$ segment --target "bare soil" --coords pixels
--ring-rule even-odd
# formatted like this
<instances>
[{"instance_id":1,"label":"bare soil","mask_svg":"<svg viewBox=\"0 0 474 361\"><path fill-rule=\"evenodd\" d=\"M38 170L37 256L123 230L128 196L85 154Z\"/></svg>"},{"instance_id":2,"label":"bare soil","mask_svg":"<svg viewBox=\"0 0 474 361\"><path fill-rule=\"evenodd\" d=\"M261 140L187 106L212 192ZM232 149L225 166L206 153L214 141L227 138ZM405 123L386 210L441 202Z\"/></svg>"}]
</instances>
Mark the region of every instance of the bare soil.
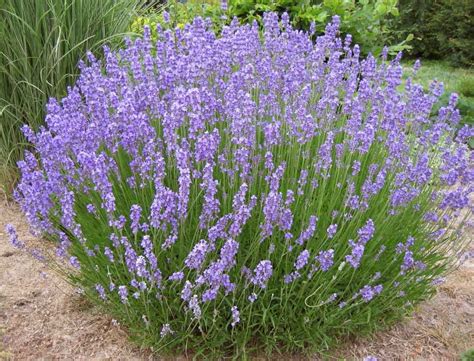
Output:
<instances>
[{"instance_id":1,"label":"bare soil","mask_svg":"<svg viewBox=\"0 0 474 361\"><path fill-rule=\"evenodd\" d=\"M41 242L31 236L23 216L16 205L0 201L0 359L13 360L150 360L154 357L146 350L140 350L130 343L125 330L85 301L77 292L56 274L50 272L36 259L12 247L4 230L6 224L11 223L16 227L20 238L34 244ZM333 358L358 359L371 355L381 360L458 360L462 352L474 348L474 263L472 259L449 276L433 299L421 304L413 316L389 330L376 334L373 338L355 340L343 345Z\"/></svg>"}]
</instances>

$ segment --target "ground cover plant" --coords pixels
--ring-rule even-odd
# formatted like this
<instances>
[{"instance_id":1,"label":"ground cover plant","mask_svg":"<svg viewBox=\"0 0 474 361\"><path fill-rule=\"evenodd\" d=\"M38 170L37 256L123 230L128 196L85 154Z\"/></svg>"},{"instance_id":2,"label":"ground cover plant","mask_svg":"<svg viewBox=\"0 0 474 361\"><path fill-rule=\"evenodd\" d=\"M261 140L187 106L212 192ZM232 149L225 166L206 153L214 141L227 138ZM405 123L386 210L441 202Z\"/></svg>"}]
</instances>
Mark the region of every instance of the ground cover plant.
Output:
<instances>
[{"instance_id":1,"label":"ground cover plant","mask_svg":"<svg viewBox=\"0 0 474 361\"><path fill-rule=\"evenodd\" d=\"M19 165L23 176L15 194L34 231L58 243L56 255L31 251L64 275L128 329L135 340L157 352L188 350L197 355L246 355L252 351L326 351L342 336L371 332L405 315L414 305L430 296L444 275L457 264L465 243L461 234L471 214L474 171L472 154L465 143L474 131L467 125L456 131L460 118L454 94L434 117L431 110L442 92L442 84L433 83L428 92L408 79L401 91L402 76L401 55L389 61L386 56L361 58L358 45L351 46L351 37L339 38L339 17L326 26L325 34L312 41L313 34L291 29L288 15L264 14L264 32L256 25L230 24L216 37L211 23L200 18L176 31L157 29L157 42L151 42L150 29L117 53L106 48L103 62L90 55L81 66L81 76L63 100L52 99L47 106L46 127L36 133L24 126L25 135L35 148ZM8 226L12 242L19 248L27 247Z\"/></svg>"},{"instance_id":2,"label":"ground cover plant","mask_svg":"<svg viewBox=\"0 0 474 361\"><path fill-rule=\"evenodd\" d=\"M57 0L32 1L28 0L0 0L0 183L10 195L17 177L16 162L21 159L23 150L28 147L20 129L22 125L26 123L36 130L43 124L45 113L44 109L49 97L63 97L66 93L66 86L73 83L77 75L77 64L87 50L99 50L105 42L119 42L128 30L132 20L140 10L147 7L144 0L106 0L96 1L74 0L69 1Z\"/></svg>"}]
</instances>

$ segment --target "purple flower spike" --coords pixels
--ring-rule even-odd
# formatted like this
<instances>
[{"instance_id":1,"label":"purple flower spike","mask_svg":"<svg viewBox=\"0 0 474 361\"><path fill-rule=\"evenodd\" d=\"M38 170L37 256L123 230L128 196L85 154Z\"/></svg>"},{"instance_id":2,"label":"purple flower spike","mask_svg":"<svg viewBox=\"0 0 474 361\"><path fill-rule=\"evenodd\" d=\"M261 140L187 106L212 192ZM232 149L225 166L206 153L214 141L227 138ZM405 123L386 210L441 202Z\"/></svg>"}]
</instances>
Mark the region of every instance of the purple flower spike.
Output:
<instances>
[{"instance_id":1,"label":"purple flower spike","mask_svg":"<svg viewBox=\"0 0 474 361\"><path fill-rule=\"evenodd\" d=\"M235 325L240 322L240 313L237 307L238 306L232 306L231 310L232 316L232 321L231 326L233 327L237 326Z\"/></svg>"},{"instance_id":2,"label":"purple flower spike","mask_svg":"<svg viewBox=\"0 0 474 361\"><path fill-rule=\"evenodd\" d=\"M333 238L337 231L338 227L338 225L336 224L331 224L328 228L327 230L328 238L331 239Z\"/></svg>"},{"instance_id":3,"label":"purple flower spike","mask_svg":"<svg viewBox=\"0 0 474 361\"><path fill-rule=\"evenodd\" d=\"M267 260L262 260L264 261L259 262L254 271L254 275L252 276L251 281L253 284L258 286L261 288L265 288L266 286L267 281L268 281L272 274L273 269L271 261Z\"/></svg>"},{"instance_id":4,"label":"purple flower spike","mask_svg":"<svg viewBox=\"0 0 474 361\"><path fill-rule=\"evenodd\" d=\"M9 235L10 243L16 248L20 249L24 248L25 245L18 239L18 236L15 229L13 225L9 224L7 224L5 228L8 235Z\"/></svg>"}]
</instances>

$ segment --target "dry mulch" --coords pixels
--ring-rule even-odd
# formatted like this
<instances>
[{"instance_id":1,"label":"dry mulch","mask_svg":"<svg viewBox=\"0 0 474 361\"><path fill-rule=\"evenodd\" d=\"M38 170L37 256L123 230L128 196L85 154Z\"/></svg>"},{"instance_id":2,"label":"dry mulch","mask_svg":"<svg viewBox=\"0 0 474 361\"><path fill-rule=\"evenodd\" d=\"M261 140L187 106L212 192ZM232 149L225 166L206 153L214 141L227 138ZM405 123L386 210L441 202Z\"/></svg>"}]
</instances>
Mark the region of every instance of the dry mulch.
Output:
<instances>
[{"instance_id":1,"label":"dry mulch","mask_svg":"<svg viewBox=\"0 0 474 361\"><path fill-rule=\"evenodd\" d=\"M153 357L145 350L140 350L129 343L126 332L110 318L98 312L57 275L48 271L40 262L23 252L18 251L10 245L4 230L5 224L10 223L15 226L21 239L33 243L41 242L29 234L25 220L16 205L0 202L0 359L18 360L149 360ZM375 356L382 360L457 360L462 352L474 347L474 262L470 260L448 277L433 299L422 304L412 317L384 332L379 333L370 339L355 340L342 347L337 353L337 358L360 359L369 355Z\"/></svg>"}]
</instances>

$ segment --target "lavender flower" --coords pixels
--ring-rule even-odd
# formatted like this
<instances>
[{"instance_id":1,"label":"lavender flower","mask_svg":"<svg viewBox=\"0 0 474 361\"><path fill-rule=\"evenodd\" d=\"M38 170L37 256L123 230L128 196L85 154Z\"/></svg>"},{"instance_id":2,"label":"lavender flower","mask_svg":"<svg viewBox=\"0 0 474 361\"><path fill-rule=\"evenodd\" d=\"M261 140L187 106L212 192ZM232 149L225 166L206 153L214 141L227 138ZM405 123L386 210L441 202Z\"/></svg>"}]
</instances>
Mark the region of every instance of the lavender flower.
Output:
<instances>
[{"instance_id":1,"label":"lavender flower","mask_svg":"<svg viewBox=\"0 0 474 361\"><path fill-rule=\"evenodd\" d=\"M128 302L128 291L126 286L122 285L118 287L118 293L120 297L122 303L124 303L124 304Z\"/></svg>"},{"instance_id":2,"label":"lavender flower","mask_svg":"<svg viewBox=\"0 0 474 361\"><path fill-rule=\"evenodd\" d=\"M142 208L138 205L133 205L131 208L130 212L131 226L132 231L135 235L138 231L139 229L140 215L141 217Z\"/></svg>"},{"instance_id":3,"label":"lavender flower","mask_svg":"<svg viewBox=\"0 0 474 361\"><path fill-rule=\"evenodd\" d=\"M253 284L258 286L261 288L265 288L268 280L271 277L273 269L271 261L267 260L262 260L264 261L259 262L254 271L252 276L251 281Z\"/></svg>"},{"instance_id":4,"label":"lavender flower","mask_svg":"<svg viewBox=\"0 0 474 361\"><path fill-rule=\"evenodd\" d=\"M171 328L169 323L167 323L163 325L160 332L160 337L163 338L174 333L174 332Z\"/></svg>"},{"instance_id":5,"label":"lavender flower","mask_svg":"<svg viewBox=\"0 0 474 361\"><path fill-rule=\"evenodd\" d=\"M147 264L146 260L144 256L138 256L136 260L136 266L135 264L136 274L140 277L148 277L149 275L149 274L146 268Z\"/></svg>"},{"instance_id":6,"label":"lavender flower","mask_svg":"<svg viewBox=\"0 0 474 361\"><path fill-rule=\"evenodd\" d=\"M320 251L318 255L318 256L315 257L315 259L319 264L322 271L327 271L333 265L334 261L334 251L335 250L331 249L327 251Z\"/></svg>"},{"instance_id":7,"label":"lavender flower","mask_svg":"<svg viewBox=\"0 0 474 361\"><path fill-rule=\"evenodd\" d=\"M227 0L221 0L221 8L223 11L227 11L228 7L228 5Z\"/></svg>"},{"instance_id":8,"label":"lavender flower","mask_svg":"<svg viewBox=\"0 0 474 361\"><path fill-rule=\"evenodd\" d=\"M77 257L75 256L71 256L69 259L70 264L75 268L78 269L82 268L81 267L81 265Z\"/></svg>"},{"instance_id":9,"label":"lavender flower","mask_svg":"<svg viewBox=\"0 0 474 361\"><path fill-rule=\"evenodd\" d=\"M200 319L201 317L202 312L200 307L199 304L198 299L196 295L192 296L188 303L189 307L190 310L192 311L194 319Z\"/></svg>"},{"instance_id":10,"label":"lavender flower","mask_svg":"<svg viewBox=\"0 0 474 361\"><path fill-rule=\"evenodd\" d=\"M373 287L369 285L365 285L359 292L362 298L365 302L369 302L371 300L377 295L381 293L383 289L383 285L377 285Z\"/></svg>"},{"instance_id":11,"label":"lavender flower","mask_svg":"<svg viewBox=\"0 0 474 361\"><path fill-rule=\"evenodd\" d=\"M168 280L173 281L181 281L184 277L184 273L180 271L176 272L175 272L170 276L169 276Z\"/></svg>"},{"instance_id":12,"label":"lavender flower","mask_svg":"<svg viewBox=\"0 0 474 361\"><path fill-rule=\"evenodd\" d=\"M104 254L108 259L109 261L113 263L115 259L114 260L114 255L110 248L109 247L105 247L104 250Z\"/></svg>"},{"instance_id":13,"label":"lavender flower","mask_svg":"<svg viewBox=\"0 0 474 361\"><path fill-rule=\"evenodd\" d=\"M208 244L205 240L201 240L200 242L196 244L185 260L185 264L188 268L193 269L199 269L204 261L206 254L207 253L209 248Z\"/></svg>"},{"instance_id":14,"label":"lavender flower","mask_svg":"<svg viewBox=\"0 0 474 361\"><path fill-rule=\"evenodd\" d=\"M310 216L309 220L309 224L307 228L301 232L301 233L299 237L296 241L297 244L302 245L313 236L316 230L316 226L318 218L315 216Z\"/></svg>"},{"instance_id":15,"label":"lavender flower","mask_svg":"<svg viewBox=\"0 0 474 361\"><path fill-rule=\"evenodd\" d=\"M249 302L253 303L254 302L256 301L258 297L256 293L253 293L249 295L248 298Z\"/></svg>"},{"instance_id":16,"label":"lavender flower","mask_svg":"<svg viewBox=\"0 0 474 361\"><path fill-rule=\"evenodd\" d=\"M359 242L363 244L364 245L371 239L375 231L374 222L370 219L369 219L366 224L357 231L359 238Z\"/></svg>"},{"instance_id":17,"label":"lavender flower","mask_svg":"<svg viewBox=\"0 0 474 361\"><path fill-rule=\"evenodd\" d=\"M104 287L102 285L98 284L96 284L95 288L99 295L99 296L102 300L106 300L106 296Z\"/></svg>"},{"instance_id":18,"label":"lavender flower","mask_svg":"<svg viewBox=\"0 0 474 361\"><path fill-rule=\"evenodd\" d=\"M250 339L255 331L251 322L245 330L235 327L251 310L292 334L291 345L306 344L318 326L318 334L334 334L332 323L314 322L314 309L293 307L312 298L345 326L344 318L355 312L366 312L383 289L381 282L392 284L395 294L413 287L422 294L440 270L451 264L451 250L461 246L449 224L463 224L473 207L474 158L466 143L474 133L472 126L456 127L460 120L456 94L435 113L433 109L444 88L435 82L427 92L408 78L404 83L400 55L389 61L387 47L378 59L371 55L362 60L361 51L350 36L339 38L341 19L334 17L323 32L313 22L309 33L292 28L289 15L263 14L262 24L240 25L237 19L222 27L217 36L210 21L198 17L190 24L175 29L167 12L155 32L145 27L143 35L116 51L105 48L102 60L89 53L80 66L81 74L64 98L47 102L45 125L35 132L26 125L22 130L32 146L18 165L21 175L15 195L33 230L57 240L61 267L90 295L108 302L118 314L127 314L123 322L144 337L160 328L162 338L174 332L166 321L172 323L177 338L195 331L194 346L217 335L227 337L219 332L231 309L232 340ZM395 296L380 302L380 313L394 309ZM11 225L6 228L14 246L23 247ZM355 285L366 285L349 297L341 291ZM239 310L235 301L239 301L249 302ZM175 343L165 338L159 347ZM374 265L383 265L382 277L378 272Z\"/></svg>"},{"instance_id":19,"label":"lavender flower","mask_svg":"<svg viewBox=\"0 0 474 361\"><path fill-rule=\"evenodd\" d=\"M401 271L403 275L407 270L408 270L414 267L415 265L415 261L413 257L413 252L407 250L405 253L403 260L403 262L401 266Z\"/></svg>"},{"instance_id":20,"label":"lavender flower","mask_svg":"<svg viewBox=\"0 0 474 361\"><path fill-rule=\"evenodd\" d=\"M235 327L236 324L240 322L240 313L237 307L238 306L232 306L231 310L232 314L232 321L231 326L234 327Z\"/></svg>"},{"instance_id":21,"label":"lavender flower","mask_svg":"<svg viewBox=\"0 0 474 361\"><path fill-rule=\"evenodd\" d=\"M352 248L351 254L347 255L345 258L346 261L351 264L352 267L356 269L359 267L365 248L364 244L360 243L354 243L351 239L349 243L350 243Z\"/></svg>"},{"instance_id":22,"label":"lavender flower","mask_svg":"<svg viewBox=\"0 0 474 361\"><path fill-rule=\"evenodd\" d=\"M374 356L368 355L370 356L365 356L363 359L363 361L378 361L378 358Z\"/></svg>"},{"instance_id":23,"label":"lavender flower","mask_svg":"<svg viewBox=\"0 0 474 361\"><path fill-rule=\"evenodd\" d=\"M327 230L328 238L331 239L333 238L337 231L338 225L336 224L331 224L328 228Z\"/></svg>"},{"instance_id":24,"label":"lavender flower","mask_svg":"<svg viewBox=\"0 0 474 361\"><path fill-rule=\"evenodd\" d=\"M20 249L24 248L25 245L20 241L19 240L15 229L11 224L7 224L5 228L8 235L9 235L10 243L16 248Z\"/></svg>"},{"instance_id":25,"label":"lavender flower","mask_svg":"<svg viewBox=\"0 0 474 361\"><path fill-rule=\"evenodd\" d=\"M187 281L186 281L184 286L181 292L181 299L185 300L183 301L188 301L191 299L192 295L192 286L191 282Z\"/></svg>"},{"instance_id":26,"label":"lavender flower","mask_svg":"<svg viewBox=\"0 0 474 361\"><path fill-rule=\"evenodd\" d=\"M298 270L302 269L308 262L309 258L309 254L310 255L308 250L305 250L301 252L297 258L297 259L294 265L295 269Z\"/></svg>"}]
</instances>

